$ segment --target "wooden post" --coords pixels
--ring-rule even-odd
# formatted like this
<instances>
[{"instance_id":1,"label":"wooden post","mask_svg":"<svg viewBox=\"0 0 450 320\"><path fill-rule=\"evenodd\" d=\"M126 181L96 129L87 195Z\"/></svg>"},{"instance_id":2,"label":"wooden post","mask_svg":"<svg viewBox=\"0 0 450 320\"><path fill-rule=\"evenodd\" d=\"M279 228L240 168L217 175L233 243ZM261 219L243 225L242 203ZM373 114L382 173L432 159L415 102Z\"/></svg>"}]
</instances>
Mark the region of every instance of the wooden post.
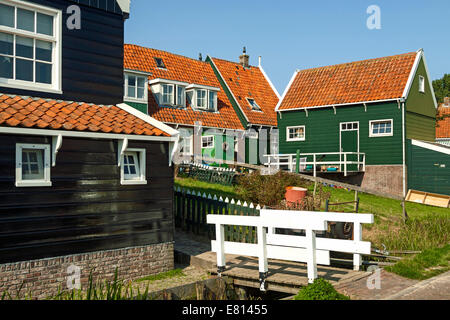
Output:
<instances>
[{"instance_id":1,"label":"wooden post","mask_svg":"<svg viewBox=\"0 0 450 320\"><path fill-rule=\"evenodd\" d=\"M216 240L218 244L217 257L217 263L218 275L221 276L221 274L225 269L226 263L225 259L224 240L224 226L220 224L216 224Z\"/></svg>"},{"instance_id":2,"label":"wooden post","mask_svg":"<svg viewBox=\"0 0 450 320\"><path fill-rule=\"evenodd\" d=\"M259 268L259 270L260 290L264 291L266 290L265 285L265 280L267 276L268 269L267 254L267 241L266 234L267 228L260 226L257 227L258 246Z\"/></svg>"},{"instance_id":3,"label":"wooden post","mask_svg":"<svg viewBox=\"0 0 450 320\"><path fill-rule=\"evenodd\" d=\"M315 178L316 176L316 154L314 154L313 157L313 174Z\"/></svg>"},{"instance_id":4,"label":"wooden post","mask_svg":"<svg viewBox=\"0 0 450 320\"><path fill-rule=\"evenodd\" d=\"M354 235L354 241L358 242L361 241L362 241L362 224L360 223L354 223L354 229L353 227ZM354 270L359 270L362 263L361 260L361 255L359 254L354 254L353 257L354 266Z\"/></svg>"},{"instance_id":5,"label":"wooden post","mask_svg":"<svg viewBox=\"0 0 450 320\"><path fill-rule=\"evenodd\" d=\"M297 149L296 156L296 173L298 174L300 170L300 151L301 150Z\"/></svg>"},{"instance_id":6,"label":"wooden post","mask_svg":"<svg viewBox=\"0 0 450 320\"><path fill-rule=\"evenodd\" d=\"M305 230L306 234L307 248L306 247L307 253L307 265L308 283L313 283L317 276L316 252L316 238L315 231L308 229L310 230Z\"/></svg>"},{"instance_id":7,"label":"wooden post","mask_svg":"<svg viewBox=\"0 0 450 320\"><path fill-rule=\"evenodd\" d=\"M355 190L355 194L354 199L355 203L354 208L355 212L358 212L358 206L359 205L358 201L359 203L358 198L358 192L359 191Z\"/></svg>"},{"instance_id":8,"label":"wooden post","mask_svg":"<svg viewBox=\"0 0 450 320\"><path fill-rule=\"evenodd\" d=\"M314 186L313 197L317 196L316 195L317 184L317 180L314 181Z\"/></svg>"},{"instance_id":9,"label":"wooden post","mask_svg":"<svg viewBox=\"0 0 450 320\"><path fill-rule=\"evenodd\" d=\"M344 153L344 176L347 176L347 153Z\"/></svg>"}]
</instances>

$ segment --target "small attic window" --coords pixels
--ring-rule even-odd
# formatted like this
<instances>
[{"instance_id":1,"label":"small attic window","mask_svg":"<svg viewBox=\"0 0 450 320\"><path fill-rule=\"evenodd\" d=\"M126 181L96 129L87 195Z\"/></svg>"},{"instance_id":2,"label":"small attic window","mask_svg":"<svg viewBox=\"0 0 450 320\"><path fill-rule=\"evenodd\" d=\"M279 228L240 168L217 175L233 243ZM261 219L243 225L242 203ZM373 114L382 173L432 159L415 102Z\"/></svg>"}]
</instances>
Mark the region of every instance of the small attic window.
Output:
<instances>
[{"instance_id":1,"label":"small attic window","mask_svg":"<svg viewBox=\"0 0 450 320\"><path fill-rule=\"evenodd\" d=\"M257 103L256 103L254 99L250 98L246 98L248 102L251 107L252 111L261 111L261 109Z\"/></svg>"},{"instance_id":2,"label":"small attic window","mask_svg":"<svg viewBox=\"0 0 450 320\"><path fill-rule=\"evenodd\" d=\"M424 93L425 93L425 78L423 76L419 75L419 92Z\"/></svg>"},{"instance_id":3,"label":"small attic window","mask_svg":"<svg viewBox=\"0 0 450 320\"><path fill-rule=\"evenodd\" d=\"M163 58L160 58L154 57L155 62L158 68L161 68L166 69L166 67L162 59Z\"/></svg>"}]
</instances>

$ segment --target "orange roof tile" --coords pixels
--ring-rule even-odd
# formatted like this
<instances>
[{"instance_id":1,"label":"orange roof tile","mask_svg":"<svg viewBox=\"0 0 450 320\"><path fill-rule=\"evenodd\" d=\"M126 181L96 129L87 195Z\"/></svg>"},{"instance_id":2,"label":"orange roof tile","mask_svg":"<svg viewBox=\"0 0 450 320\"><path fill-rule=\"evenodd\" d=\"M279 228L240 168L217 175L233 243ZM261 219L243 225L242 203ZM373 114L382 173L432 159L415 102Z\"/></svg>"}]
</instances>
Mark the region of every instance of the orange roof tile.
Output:
<instances>
[{"instance_id":1,"label":"orange roof tile","mask_svg":"<svg viewBox=\"0 0 450 320\"><path fill-rule=\"evenodd\" d=\"M443 119L437 121L436 134L436 138L450 138L450 105L445 106L444 104L441 104L438 110L438 117Z\"/></svg>"},{"instance_id":2,"label":"orange roof tile","mask_svg":"<svg viewBox=\"0 0 450 320\"><path fill-rule=\"evenodd\" d=\"M33 128L56 130L85 131L108 133L143 135L154 136L169 136L171 135L158 129L147 122L131 114L116 106L105 106L74 102L47 100L40 98L36 98L16 96L11 96L4 94L0 94L0 126L12 127Z\"/></svg>"},{"instance_id":3,"label":"orange roof tile","mask_svg":"<svg viewBox=\"0 0 450 320\"><path fill-rule=\"evenodd\" d=\"M277 126L277 120L275 108L279 101L278 97L265 77L260 68L252 66L244 69L240 64L216 58L212 58L212 60L235 97L237 101L250 123L254 124L263 125ZM253 111L246 98L254 99L257 104L261 109L261 111Z\"/></svg>"},{"instance_id":4,"label":"orange roof tile","mask_svg":"<svg viewBox=\"0 0 450 320\"><path fill-rule=\"evenodd\" d=\"M309 69L298 71L292 83L278 109L279 110L287 110L297 108L354 103L401 98L405 88L417 54L416 52L409 53L386 57L317 68Z\"/></svg>"},{"instance_id":5,"label":"orange roof tile","mask_svg":"<svg viewBox=\"0 0 450 320\"><path fill-rule=\"evenodd\" d=\"M154 49L146 48L129 44L124 45L124 68L127 69L152 73L149 77L150 80L159 78L221 88L220 84L216 77L210 64L206 62L163 51ZM149 94L148 109L149 115L158 120L163 122L189 125L193 125L197 122L201 122L202 126L238 130L244 129L237 115L222 88L218 93L218 112L211 112L194 110L188 106L186 108L164 107L160 107L152 94ZM163 59L166 69L158 68L155 61L154 57Z\"/></svg>"}]
</instances>

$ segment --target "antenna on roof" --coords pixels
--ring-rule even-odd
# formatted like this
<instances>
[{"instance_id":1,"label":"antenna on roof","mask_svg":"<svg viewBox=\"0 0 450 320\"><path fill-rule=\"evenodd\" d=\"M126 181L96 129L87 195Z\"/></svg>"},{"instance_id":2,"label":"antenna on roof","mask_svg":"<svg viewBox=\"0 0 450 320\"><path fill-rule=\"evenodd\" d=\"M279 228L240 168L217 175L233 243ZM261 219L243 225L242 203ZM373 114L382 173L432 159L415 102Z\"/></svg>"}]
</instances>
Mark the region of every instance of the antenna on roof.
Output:
<instances>
[{"instance_id":1,"label":"antenna on roof","mask_svg":"<svg viewBox=\"0 0 450 320\"><path fill-rule=\"evenodd\" d=\"M199 53L199 58L198 56L199 61L202 61L202 53Z\"/></svg>"},{"instance_id":2,"label":"antenna on roof","mask_svg":"<svg viewBox=\"0 0 450 320\"><path fill-rule=\"evenodd\" d=\"M246 54L246 47L244 45L243 50L243 54Z\"/></svg>"}]
</instances>

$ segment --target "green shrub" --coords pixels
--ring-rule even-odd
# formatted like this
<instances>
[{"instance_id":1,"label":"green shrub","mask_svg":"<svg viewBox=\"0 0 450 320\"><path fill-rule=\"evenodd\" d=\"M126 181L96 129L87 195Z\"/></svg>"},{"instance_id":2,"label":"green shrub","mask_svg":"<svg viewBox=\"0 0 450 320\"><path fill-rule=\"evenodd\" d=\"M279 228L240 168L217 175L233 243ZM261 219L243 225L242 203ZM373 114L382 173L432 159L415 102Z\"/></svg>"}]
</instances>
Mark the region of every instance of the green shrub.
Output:
<instances>
[{"instance_id":1,"label":"green shrub","mask_svg":"<svg viewBox=\"0 0 450 320\"><path fill-rule=\"evenodd\" d=\"M295 296L294 300L349 300L349 297L346 296L337 292L335 288L327 281L318 277L313 283L301 289L297 295Z\"/></svg>"},{"instance_id":2,"label":"green shrub","mask_svg":"<svg viewBox=\"0 0 450 320\"><path fill-rule=\"evenodd\" d=\"M274 175L261 175L259 171L258 171L242 176L238 179L238 184L237 188L242 198L246 201L262 205L271 206L277 206L284 199L286 191L286 187L291 186L302 187L306 188L311 185L310 181L303 179L296 175L286 172L280 171Z\"/></svg>"}]
</instances>

